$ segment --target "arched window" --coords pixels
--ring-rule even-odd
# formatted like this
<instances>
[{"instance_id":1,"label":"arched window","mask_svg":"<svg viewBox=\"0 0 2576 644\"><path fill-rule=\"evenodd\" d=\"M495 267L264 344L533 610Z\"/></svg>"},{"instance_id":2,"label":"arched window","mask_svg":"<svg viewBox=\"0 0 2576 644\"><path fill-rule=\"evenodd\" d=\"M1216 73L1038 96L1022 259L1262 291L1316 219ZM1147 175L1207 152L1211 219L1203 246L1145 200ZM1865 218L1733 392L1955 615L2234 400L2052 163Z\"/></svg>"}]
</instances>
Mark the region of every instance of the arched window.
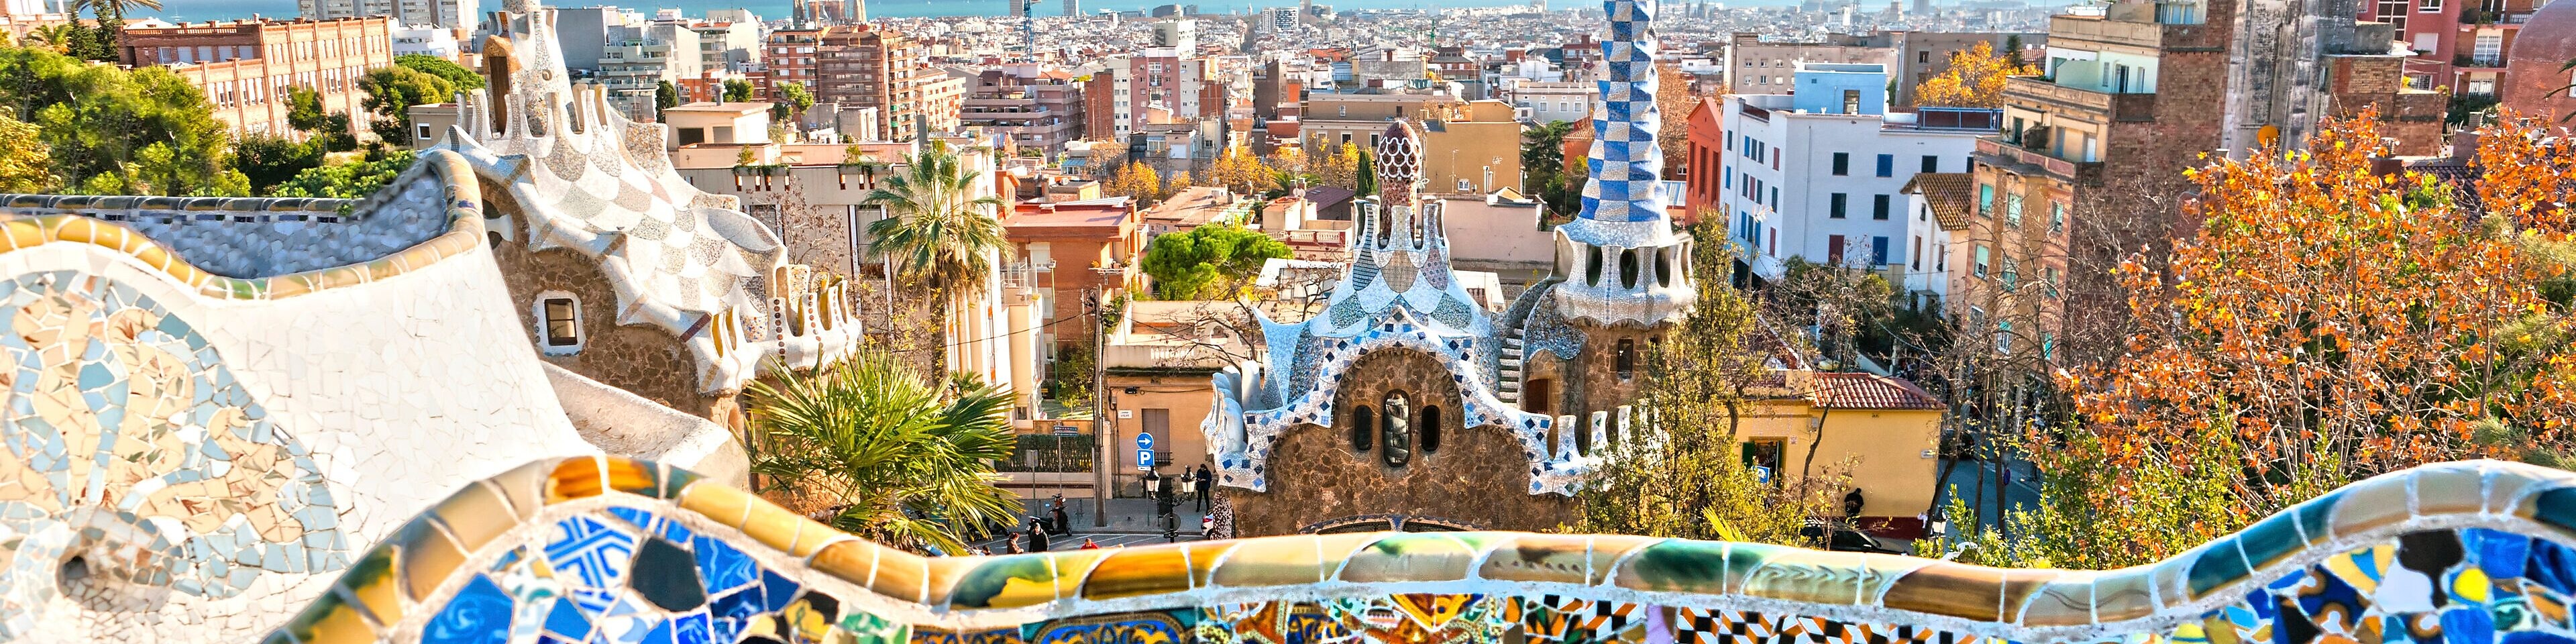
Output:
<instances>
[{"instance_id":1,"label":"arched window","mask_svg":"<svg viewBox=\"0 0 2576 644\"><path fill-rule=\"evenodd\" d=\"M1654 253L1656 282L1661 286L1668 287L1672 285L1672 255L1679 252L1678 246L1664 249L1659 249Z\"/></svg>"},{"instance_id":2,"label":"arched window","mask_svg":"<svg viewBox=\"0 0 2576 644\"><path fill-rule=\"evenodd\" d=\"M1589 246L1585 259L1585 286L1598 286L1602 275L1602 256L1601 249L1596 246Z\"/></svg>"},{"instance_id":3,"label":"arched window","mask_svg":"<svg viewBox=\"0 0 2576 644\"><path fill-rule=\"evenodd\" d=\"M1623 380L1633 378L1635 370L1636 358L1634 340L1624 338L1617 340L1614 359L1614 367L1618 377Z\"/></svg>"},{"instance_id":4,"label":"arched window","mask_svg":"<svg viewBox=\"0 0 2576 644\"><path fill-rule=\"evenodd\" d=\"M1627 249L1620 254L1620 279L1622 288L1632 289L1638 286L1640 264L1637 257L1637 249Z\"/></svg>"},{"instance_id":5,"label":"arched window","mask_svg":"<svg viewBox=\"0 0 2576 644\"><path fill-rule=\"evenodd\" d=\"M1442 435L1441 411L1437 406L1425 405L1421 413L1421 423L1418 431L1421 451L1426 454L1436 453L1440 447Z\"/></svg>"},{"instance_id":6,"label":"arched window","mask_svg":"<svg viewBox=\"0 0 2576 644\"><path fill-rule=\"evenodd\" d=\"M1372 449L1373 437L1378 429L1373 410L1364 404L1354 407L1350 425L1350 440L1352 448L1357 452L1366 453Z\"/></svg>"}]
</instances>

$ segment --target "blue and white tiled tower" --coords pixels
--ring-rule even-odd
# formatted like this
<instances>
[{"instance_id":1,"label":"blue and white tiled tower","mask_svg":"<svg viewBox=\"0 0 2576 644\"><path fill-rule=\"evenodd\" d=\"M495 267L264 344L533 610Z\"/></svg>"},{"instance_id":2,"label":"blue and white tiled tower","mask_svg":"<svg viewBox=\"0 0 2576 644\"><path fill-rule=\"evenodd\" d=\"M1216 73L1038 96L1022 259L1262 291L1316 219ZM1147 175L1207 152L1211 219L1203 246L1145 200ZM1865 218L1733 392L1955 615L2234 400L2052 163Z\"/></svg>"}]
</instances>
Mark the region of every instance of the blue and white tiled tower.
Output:
<instances>
[{"instance_id":1,"label":"blue and white tiled tower","mask_svg":"<svg viewBox=\"0 0 2576 644\"><path fill-rule=\"evenodd\" d=\"M1599 84L1602 103L1592 123L1595 134L1589 153L1589 175L1582 192L1582 208L1576 220L1558 228L1557 275L1565 281L1554 289L1560 309L1570 318L1602 324L1651 327L1678 319L1696 299L1689 268L1692 239L1673 230L1661 178L1664 154L1656 136L1663 122L1655 101L1659 82L1654 60L1658 47L1651 26L1656 0L1605 0L1609 31L1601 43L1606 74Z\"/></svg>"}]
</instances>

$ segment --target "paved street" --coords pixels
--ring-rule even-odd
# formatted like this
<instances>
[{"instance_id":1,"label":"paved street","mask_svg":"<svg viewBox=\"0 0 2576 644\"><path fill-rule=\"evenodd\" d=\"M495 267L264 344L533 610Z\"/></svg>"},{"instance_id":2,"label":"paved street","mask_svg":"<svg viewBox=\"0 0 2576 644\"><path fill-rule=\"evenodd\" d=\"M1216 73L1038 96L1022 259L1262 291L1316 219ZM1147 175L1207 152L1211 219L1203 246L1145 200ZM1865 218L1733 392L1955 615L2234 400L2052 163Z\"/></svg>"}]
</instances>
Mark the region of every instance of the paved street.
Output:
<instances>
[{"instance_id":1,"label":"paved street","mask_svg":"<svg viewBox=\"0 0 2576 644\"><path fill-rule=\"evenodd\" d=\"M1068 518L1073 535L1051 535L1050 550L1076 549L1085 538L1091 538L1104 547L1163 543L1162 526L1154 521L1154 502L1139 498L1116 498L1109 501L1108 526L1093 526L1093 501L1087 498L1068 499ZM1181 541L1196 541L1202 516L1194 501L1177 506L1177 517ZM1028 509L1024 514L1045 517L1050 500L1041 498L1023 501ZM1004 540L996 538L972 544L995 553L1002 552Z\"/></svg>"}]
</instances>

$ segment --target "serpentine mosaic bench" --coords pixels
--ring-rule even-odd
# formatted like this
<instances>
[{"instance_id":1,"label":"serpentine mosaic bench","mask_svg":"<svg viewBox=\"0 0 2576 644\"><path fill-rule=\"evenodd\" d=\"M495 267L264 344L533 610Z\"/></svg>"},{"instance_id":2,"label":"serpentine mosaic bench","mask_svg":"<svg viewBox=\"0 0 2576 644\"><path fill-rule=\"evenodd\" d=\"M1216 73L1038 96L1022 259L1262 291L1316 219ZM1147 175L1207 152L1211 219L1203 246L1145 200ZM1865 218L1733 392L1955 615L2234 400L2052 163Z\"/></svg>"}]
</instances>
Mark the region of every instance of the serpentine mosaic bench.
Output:
<instances>
[{"instance_id":1,"label":"serpentine mosaic bench","mask_svg":"<svg viewBox=\"0 0 2576 644\"><path fill-rule=\"evenodd\" d=\"M2426 466L2357 483L2157 565L2104 572L1989 568L1906 557L1638 537L1475 532L1306 535L1010 556L923 558L858 539L676 468L613 457L537 462L464 488L364 555L329 592L265 642L846 642L856 644L1323 644L1338 643L1953 644L2023 642L2173 642L2181 644L2533 643L2569 641L2569 599L2576 589L2576 473L2487 460Z\"/></svg>"}]
</instances>

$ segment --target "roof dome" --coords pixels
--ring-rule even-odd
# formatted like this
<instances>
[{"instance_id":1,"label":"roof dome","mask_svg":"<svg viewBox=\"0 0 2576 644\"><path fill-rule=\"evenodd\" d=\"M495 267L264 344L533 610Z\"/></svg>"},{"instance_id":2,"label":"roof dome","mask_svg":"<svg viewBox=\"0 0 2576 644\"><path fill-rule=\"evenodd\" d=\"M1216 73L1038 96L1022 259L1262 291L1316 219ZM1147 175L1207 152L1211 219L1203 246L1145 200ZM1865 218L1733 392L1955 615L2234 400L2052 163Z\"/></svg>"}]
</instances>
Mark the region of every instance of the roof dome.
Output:
<instances>
[{"instance_id":1,"label":"roof dome","mask_svg":"<svg viewBox=\"0 0 2576 644\"><path fill-rule=\"evenodd\" d=\"M2560 1L2542 7L2525 23L2512 43L2512 52L2504 79L2507 85L2500 89L2505 106L2532 116L2557 118L2576 113L2576 98L2563 91L2571 82L2571 74L2561 68L2572 60L2576 60L2576 1Z\"/></svg>"}]
</instances>

